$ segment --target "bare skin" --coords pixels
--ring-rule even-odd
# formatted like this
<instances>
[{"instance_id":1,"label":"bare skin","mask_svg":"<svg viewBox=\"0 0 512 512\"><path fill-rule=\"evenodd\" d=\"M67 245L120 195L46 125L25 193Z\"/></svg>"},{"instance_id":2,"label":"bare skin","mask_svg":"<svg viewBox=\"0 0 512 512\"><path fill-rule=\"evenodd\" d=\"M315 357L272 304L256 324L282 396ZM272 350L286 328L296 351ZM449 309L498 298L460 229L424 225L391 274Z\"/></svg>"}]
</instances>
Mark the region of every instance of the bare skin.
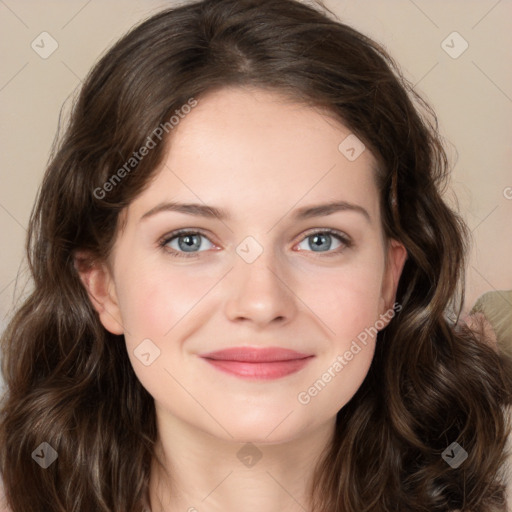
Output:
<instances>
[{"instance_id":1,"label":"bare skin","mask_svg":"<svg viewBox=\"0 0 512 512\"><path fill-rule=\"evenodd\" d=\"M197 107L174 129L166 159L153 182L124 211L125 228L119 232L109 261L81 274L105 329L125 336L128 353L139 380L154 398L158 425L157 451L169 474L154 463L149 486L152 512L199 511L292 512L309 510L308 492L315 465L332 436L337 412L348 402L363 382L373 357L375 338L371 336L349 360L345 355L359 334L376 324L380 331L393 317L388 314L394 303L398 282L407 254L401 243L385 240L381 224L378 192L374 179L375 159L367 148L352 162L337 148L351 131L315 109L284 100L277 93L241 88L221 90L200 99ZM233 347L284 347L312 355L307 365L295 373L269 380L246 379L220 371L200 357L201 353ZM142 218L148 212L168 202L193 203L224 209L231 217L219 220L166 209ZM300 208L341 201L352 205L334 212L298 219L294 216ZM147 338L161 353L149 366L143 365L134 351ZM183 254L186 236L170 233L183 227L196 232L197 249L175 258L173 252ZM326 386L316 393L307 391L320 378ZM332 369L339 355L345 357L341 372ZM300 392L310 401L298 401Z\"/></svg>"}]
</instances>

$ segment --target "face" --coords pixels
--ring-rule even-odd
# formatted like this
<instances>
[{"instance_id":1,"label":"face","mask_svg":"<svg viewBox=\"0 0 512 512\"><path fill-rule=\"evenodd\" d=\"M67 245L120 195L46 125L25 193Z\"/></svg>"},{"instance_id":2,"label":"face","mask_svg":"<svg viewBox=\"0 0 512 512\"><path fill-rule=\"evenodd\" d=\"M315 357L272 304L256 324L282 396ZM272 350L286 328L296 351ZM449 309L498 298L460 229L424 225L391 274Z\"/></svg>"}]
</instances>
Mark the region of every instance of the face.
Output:
<instances>
[{"instance_id":1,"label":"face","mask_svg":"<svg viewBox=\"0 0 512 512\"><path fill-rule=\"evenodd\" d=\"M109 262L83 277L106 329L125 336L127 351L138 379L154 398L158 415L227 440L279 443L303 435L330 422L361 386L374 355L375 333L391 320L396 288L406 254L402 244L385 241L381 225L378 194L374 177L376 161L367 149L354 159L361 147L344 141L351 131L313 108L286 101L278 94L260 90L230 88L204 96L173 132L166 160L151 183L123 212L125 225L118 234ZM227 354L214 352L232 348L241 349ZM259 350L271 347L294 352Z\"/></svg>"}]
</instances>

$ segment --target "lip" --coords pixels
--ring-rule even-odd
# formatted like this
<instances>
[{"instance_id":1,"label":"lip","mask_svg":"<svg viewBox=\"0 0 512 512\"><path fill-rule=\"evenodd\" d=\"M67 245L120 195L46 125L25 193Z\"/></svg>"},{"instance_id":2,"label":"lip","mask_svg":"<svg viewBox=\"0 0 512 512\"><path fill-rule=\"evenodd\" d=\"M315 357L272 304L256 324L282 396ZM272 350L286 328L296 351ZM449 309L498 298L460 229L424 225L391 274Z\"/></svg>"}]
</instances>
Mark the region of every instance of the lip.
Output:
<instances>
[{"instance_id":1,"label":"lip","mask_svg":"<svg viewBox=\"0 0 512 512\"><path fill-rule=\"evenodd\" d=\"M276 347L261 348L245 347L235 347L227 349L203 354L199 356L218 370L237 376L241 378L263 380L277 379L296 372L303 368L315 356L311 354L307 354L288 349Z\"/></svg>"}]
</instances>

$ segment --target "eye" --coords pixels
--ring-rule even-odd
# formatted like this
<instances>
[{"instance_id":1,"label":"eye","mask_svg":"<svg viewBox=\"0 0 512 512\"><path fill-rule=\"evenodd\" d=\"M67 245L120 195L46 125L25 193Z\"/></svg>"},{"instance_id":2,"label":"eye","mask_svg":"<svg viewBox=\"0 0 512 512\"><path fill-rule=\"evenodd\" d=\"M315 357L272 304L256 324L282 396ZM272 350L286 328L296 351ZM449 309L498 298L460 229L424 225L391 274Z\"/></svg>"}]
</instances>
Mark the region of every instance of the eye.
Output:
<instances>
[{"instance_id":1,"label":"eye","mask_svg":"<svg viewBox=\"0 0 512 512\"><path fill-rule=\"evenodd\" d=\"M174 257L181 257L188 258L196 256L198 252L204 252L199 249L205 239L211 246L207 247L203 250L207 250L216 247L203 232L184 229L166 234L157 244L164 249L167 253ZM326 228L309 233L298 246L300 251L308 251L319 253L323 256L334 256L340 254L344 250L352 246L352 242L347 236L342 233L332 229ZM333 249L332 244L332 239L337 240L338 246ZM300 244L304 244L306 241L308 247L300 249Z\"/></svg>"},{"instance_id":2,"label":"eye","mask_svg":"<svg viewBox=\"0 0 512 512\"><path fill-rule=\"evenodd\" d=\"M322 256L334 256L340 254L343 250L352 246L351 240L344 234L335 230L329 229L321 229L308 234L300 244L304 244L306 241L307 247L305 248L301 248L299 243L299 250L311 250L311 252L322 253ZM338 241L338 246L333 248L339 250L332 250L332 240L333 238Z\"/></svg>"},{"instance_id":3,"label":"eye","mask_svg":"<svg viewBox=\"0 0 512 512\"><path fill-rule=\"evenodd\" d=\"M159 242L159 245L167 251L168 251L170 255L177 257L194 257L197 252L203 252L198 250L201 246L203 240L207 240L212 246L205 249L210 249L214 246L210 240L202 233L198 231L183 230L179 230L168 234Z\"/></svg>"}]
</instances>

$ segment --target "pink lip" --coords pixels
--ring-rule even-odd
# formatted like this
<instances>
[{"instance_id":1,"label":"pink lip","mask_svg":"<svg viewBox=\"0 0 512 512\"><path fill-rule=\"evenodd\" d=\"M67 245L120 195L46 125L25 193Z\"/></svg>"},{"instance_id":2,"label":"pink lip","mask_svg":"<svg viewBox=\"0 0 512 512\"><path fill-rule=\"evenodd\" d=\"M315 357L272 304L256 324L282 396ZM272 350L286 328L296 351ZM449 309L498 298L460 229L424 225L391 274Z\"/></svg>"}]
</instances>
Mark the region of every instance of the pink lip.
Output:
<instances>
[{"instance_id":1,"label":"pink lip","mask_svg":"<svg viewBox=\"0 0 512 512\"><path fill-rule=\"evenodd\" d=\"M268 380L282 377L298 371L306 365L314 356L310 354L302 353L287 349L279 348L262 348L237 347L203 354L199 354L202 358L219 370L244 378Z\"/></svg>"}]
</instances>

